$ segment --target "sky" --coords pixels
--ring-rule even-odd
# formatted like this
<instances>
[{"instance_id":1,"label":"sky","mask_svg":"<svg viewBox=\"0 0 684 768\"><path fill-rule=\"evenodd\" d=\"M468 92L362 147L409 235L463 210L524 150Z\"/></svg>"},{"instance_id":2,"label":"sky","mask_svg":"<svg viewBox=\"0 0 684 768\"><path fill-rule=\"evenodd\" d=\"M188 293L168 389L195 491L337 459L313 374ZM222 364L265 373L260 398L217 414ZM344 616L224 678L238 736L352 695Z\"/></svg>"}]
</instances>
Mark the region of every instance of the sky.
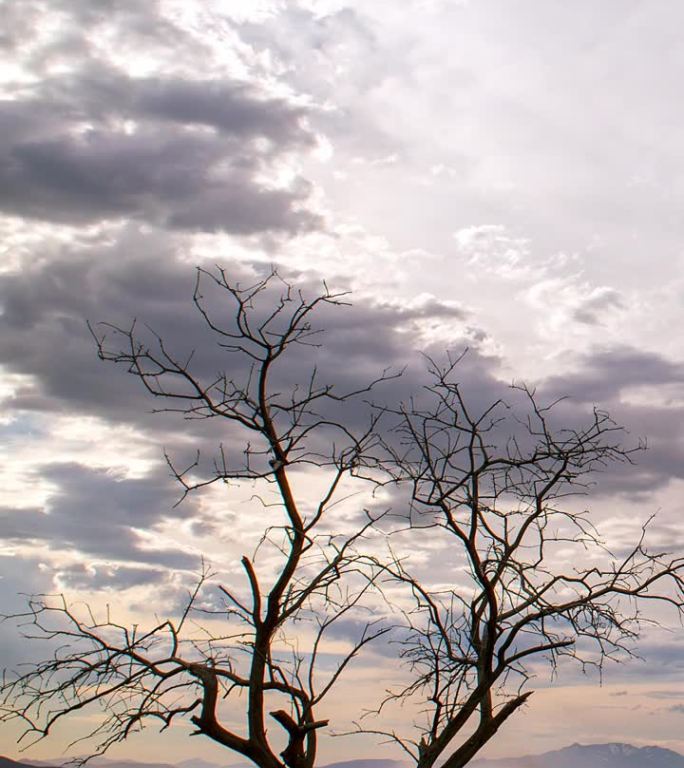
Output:
<instances>
[{"instance_id":1,"label":"sky","mask_svg":"<svg viewBox=\"0 0 684 768\"><path fill-rule=\"evenodd\" d=\"M236 558L257 536L244 488L228 501L210 493L175 506L179 493L162 458L163 448L185 454L220 440L220 429L153 414L151 401L125 372L100 362L85 321L127 323L136 316L185 350L201 343L202 329L191 305L195 266L219 265L246 282L274 265L311 293L326 284L352 293L353 307L325 316L324 369L352 383L384 368L409 366L405 387L419 381L420 351L469 350L462 377L476 394L524 380L548 398L568 395L572 414L599 405L649 446L632 468L603 478L590 504L610 541L634 534L643 519L655 513L654 540L684 550L681 497L684 486L684 351L680 329L684 316L684 200L682 4L675 0L365 0L0 0L0 371L0 566L3 612L19 609L23 593L60 591L137 616L172 605L204 555L221 571L234 574ZM490 756L544 751L574 742L626 741L684 750L684 646L678 633L646 628L640 649L645 661L608 669L602 686L571 671L552 682L542 677L531 703L487 749ZM226 759L180 730L133 740L118 756ZM366 705L370 672L390 662L372 654L350 675L345 713ZM372 741L336 740L323 745L328 759L379 754ZM1 640L8 665L26 657L25 645L5 624ZM60 736L30 753L37 759L59 753Z\"/></svg>"}]
</instances>

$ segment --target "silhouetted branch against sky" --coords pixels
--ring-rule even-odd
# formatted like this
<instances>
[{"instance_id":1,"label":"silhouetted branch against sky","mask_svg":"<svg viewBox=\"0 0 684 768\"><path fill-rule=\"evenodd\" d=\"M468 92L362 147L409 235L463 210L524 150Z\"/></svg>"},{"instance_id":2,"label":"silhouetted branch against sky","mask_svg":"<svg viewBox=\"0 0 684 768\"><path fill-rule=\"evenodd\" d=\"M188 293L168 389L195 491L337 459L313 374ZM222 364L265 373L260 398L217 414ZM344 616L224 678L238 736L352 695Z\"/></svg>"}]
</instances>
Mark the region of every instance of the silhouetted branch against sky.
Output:
<instances>
[{"instance_id":1,"label":"silhouetted branch against sky","mask_svg":"<svg viewBox=\"0 0 684 768\"><path fill-rule=\"evenodd\" d=\"M208 478L199 473L199 459L181 471L168 463L185 496L216 483L246 485L261 497L253 503L265 511L257 552L269 551L270 558L242 555L243 585L213 584L218 603L204 607L205 585L213 576L205 569L177 619L159 619L155 626L128 628L110 618L98 619L89 607L83 619L63 598L33 597L19 621L27 620L27 632L59 643L53 658L12 679L4 688L3 720L23 722L26 728L20 740L47 737L59 720L97 704L103 705L106 715L89 731L99 755L156 719L164 731L180 716L188 716L198 733L261 766L311 767L316 763L317 732L329 723L314 716L354 656L367 644L387 633L391 628L368 618L346 650L336 651L336 668L327 672L316 665L320 652L333 653L324 642L335 622L355 610L378 577L378 566L356 548L377 519L370 515L349 530L329 519L348 477L375 468L378 416L370 410L364 428L358 429L326 411L328 401L338 406L370 394L378 385L397 376L387 373L352 391L340 391L335 384L320 383L314 367L289 383L277 374L280 361L293 348L312 348L318 333L312 318L320 304L339 305L346 295L328 290L310 300L274 272L246 288L230 281L222 269L211 272L199 270L194 295L194 304L220 356L227 354L226 369L218 373L195 367L192 353L181 358L162 337L147 328L151 343L141 340L135 324L127 330L105 323L91 328L101 360L122 364L154 398L161 400L163 412L179 413L190 421L214 418L238 428L239 437L221 454ZM306 495L301 503L290 475L307 468L324 470L321 497ZM226 725L218 707L223 706L244 708L245 723L237 729ZM274 746L266 721L268 713L287 731L284 749ZM203 286L206 280L223 293L223 303L209 309ZM276 501L265 502L272 485ZM208 624L201 623L196 614L208 616Z\"/></svg>"},{"instance_id":2,"label":"silhouetted branch against sky","mask_svg":"<svg viewBox=\"0 0 684 768\"><path fill-rule=\"evenodd\" d=\"M47 641L51 656L9 675L1 688L0 722L20 725L19 744L46 740L60 723L87 713L93 725L82 727L71 745L87 742L87 755L100 755L156 722L162 732L187 718L197 734L262 768L313 768L318 764L318 738L333 721L341 683L356 657L384 639L403 668L375 688L379 719L398 703L420 713L386 734L421 768L465 766L530 698L531 661L547 660L554 671L566 656L585 669L632 657L643 605L653 601L684 615L684 556L649 548L646 522L627 555L614 556L607 548L587 512L572 508L572 496L585 494L595 471L632 459L635 448L622 447L623 432L604 411L594 409L585 423L554 427L554 404L542 405L533 391L520 385L510 388L518 407L498 398L491 403L469 402L458 379L465 353L442 364L429 357L426 384L399 405L382 404L382 385L403 383L401 372L385 371L349 389L340 389L333 370L319 371L316 359L322 344L318 310L344 306L348 293L325 290L312 298L274 271L248 285L231 280L224 268L198 269L192 302L204 325L206 342L187 353L138 320L125 327L105 322L89 326L101 361L124 367L157 404L157 413L178 417L191 425L213 420L227 425L227 438L208 467L199 449L192 463L180 467L168 453L166 462L182 491L180 502L221 485L228 499L234 486L251 489L250 524L259 540L253 554L236 555L242 573L224 581L206 565L178 611L168 616L162 598L152 602L154 621L123 623L92 605L74 606L63 595L30 596L27 609L10 617L27 639ZM421 563L411 556L424 542L452 553L436 575L420 574ZM388 489L399 492L394 508L370 508L362 501ZM354 733L380 733L357 722ZM345 417L345 409L360 400L362 404ZM269 715L283 730L269 729ZM334 633L346 621L346 636Z\"/></svg>"}]
</instances>

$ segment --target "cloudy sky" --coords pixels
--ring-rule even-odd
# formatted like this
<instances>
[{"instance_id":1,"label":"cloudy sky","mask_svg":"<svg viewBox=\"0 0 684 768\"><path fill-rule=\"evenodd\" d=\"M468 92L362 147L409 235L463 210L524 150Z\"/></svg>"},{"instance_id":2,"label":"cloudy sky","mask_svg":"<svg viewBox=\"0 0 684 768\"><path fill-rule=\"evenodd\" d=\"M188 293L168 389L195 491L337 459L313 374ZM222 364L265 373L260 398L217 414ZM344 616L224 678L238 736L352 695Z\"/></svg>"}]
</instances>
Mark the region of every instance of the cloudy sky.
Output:
<instances>
[{"instance_id":1,"label":"cloudy sky","mask_svg":"<svg viewBox=\"0 0 684 768\"><path fill-rule=\"evenodd\" d=\"M658 511L654 536L684 548L681 499L684 486L684 358L680 330L684 314L684 189L682 4L674 0L411 0L0 0L0 232L0 430L0 563L4 611L21 605L17 593L62 590L136 614L152 597L164 608L196 569L201 551L229 573L236 529L246 543L254 536L241 500L191 499L174 508L179 494L161 458L162 450L191 451L198 442L221 439L217 427L194 433L186 423L150 414L152 405L131 377L99 361L85 320L125 323L137 316L187 350L202 333L191 307L195 265L220 264L239 279L261 274L273 264L313 291L322 281L354 293L354 307L327 319L326 362L334 375L362 379L386 366L415 365L418 350L471 349L463 374L475 392L525 380L549 397L568 395L577 410L599 404L650 446L629 473L608 477L592 503L611 536L639 529L637 521ZM643 642L644 663L609 670L602 688L571 674L542 689L488 752L492 755L542 751L574 742L626 741L684 749L681 691L684 680L684 649L679 635L653 632ZM180 733L120 749L120 755L222 758L219 752ZM324 754L357 757L373 746L337 741ZM6 627L2 645L11 664L25 651ZM54 744L33 751L35 758L56 755Z\"/></svg>"}]
</instances>

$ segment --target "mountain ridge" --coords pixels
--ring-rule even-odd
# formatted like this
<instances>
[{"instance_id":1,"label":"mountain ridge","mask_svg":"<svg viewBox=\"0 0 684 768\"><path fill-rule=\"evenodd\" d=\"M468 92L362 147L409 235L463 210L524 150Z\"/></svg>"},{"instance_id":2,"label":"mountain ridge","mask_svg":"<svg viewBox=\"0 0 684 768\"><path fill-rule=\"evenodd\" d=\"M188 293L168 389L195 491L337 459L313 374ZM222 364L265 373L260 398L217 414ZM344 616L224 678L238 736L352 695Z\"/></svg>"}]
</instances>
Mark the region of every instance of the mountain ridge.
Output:
<instances>
[{"instance_id":1,"label":"mountain ridge","mask_svg":"<svg viewBox=\"0 0 684 768\"><path fill-rule=\"evenodd\" d=\"M534 755L496 759L478 759L471 761L472 768L684 768L684 755L666 748L655 746L637 747L627 743L610 742L601 744L584 744L576 743L560 749ZM198 759L186 759L174 764L163 762L150 763L128 760L102 759L93 760L92 768L254 768L245 763L220 764ZM410 768L408 762L389 759L357 759L329 763L321 768ZM0 768L56 768L68 761L56 760L17 761L0 756Z\"/></svg>"},{"instance_id":2,"label":"mountain ridge","mask_svg":"<svg viewBox=\"0 0 684 768\"><path fill-rule=\"evenodd\" d=\"M186 759L177 763L136 761L125 759L115 759L98 757L87 763L92 768L254 768L253 764L243 763L222 764L209 762L201 759ZM377 759L369 758L352 760L338 761L321 766L321 768L408 768L407 762L383 758ZM17 761L0 755L0 768L60 768L60 766L68 766L69 761L64 759L46 760L36 760L31 762Z\"/></svg>"},{"instance_id":3,"label":"mountain ridge","mask_svg":"<svg viewBox=\"0 0 684 768\"><path fill-rule=\"evenodd\" d=\"M564 748L535 755L528 755L520 757L496 759L480 759L472 761L472 768L684 768L684 755L666 748L654 746L636 747L629 744L617 742L584 745L576 743Z\"/></svg>"}]
</instances>

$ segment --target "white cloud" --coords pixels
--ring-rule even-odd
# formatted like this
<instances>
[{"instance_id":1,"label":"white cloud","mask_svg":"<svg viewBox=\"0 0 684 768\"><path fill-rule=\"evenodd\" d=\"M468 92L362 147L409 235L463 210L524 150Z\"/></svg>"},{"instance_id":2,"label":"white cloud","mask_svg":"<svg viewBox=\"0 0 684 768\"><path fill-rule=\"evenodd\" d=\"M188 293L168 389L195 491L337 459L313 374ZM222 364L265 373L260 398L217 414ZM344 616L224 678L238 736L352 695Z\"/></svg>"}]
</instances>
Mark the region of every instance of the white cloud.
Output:
<instances>
[{"instance_id":1,"label":"white cloud","mask_svg":"<svg viewBox=\"0 0 684 768\"><path fill-rule=\"evenodd\" d=\"M533 266L527 263L530 254L529 239L511 236L503 225L481 225L462 228L453 234L460 252L467 256L467 264L471 267L495 274L503 279L522 280L529 280Z\"/></svg>"}]
</instances>

